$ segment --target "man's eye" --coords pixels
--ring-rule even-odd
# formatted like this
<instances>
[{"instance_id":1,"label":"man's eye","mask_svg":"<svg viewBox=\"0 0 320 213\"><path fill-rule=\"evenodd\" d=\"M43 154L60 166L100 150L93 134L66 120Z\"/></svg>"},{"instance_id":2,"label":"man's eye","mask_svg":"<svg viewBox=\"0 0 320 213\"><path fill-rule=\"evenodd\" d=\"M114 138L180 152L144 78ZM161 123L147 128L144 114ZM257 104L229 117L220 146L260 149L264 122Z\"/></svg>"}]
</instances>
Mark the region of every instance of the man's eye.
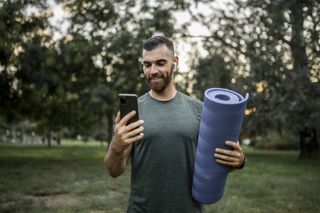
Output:
<instances>
[{"instance_id":1,"label":"man's eye","mask_svg":"<svg viewBox=\"0 0 320 213\"><path fill-rule=\"evenodd\" d=\"M151 65L150 63L144 63L144 67L148 68L152 66Z\"/></svg>"},{"instance_id":2,"label":"man's eye","mask_svg":"<svg viewBox=\"0 0 320 213\"><path fill-rule=\"evenodd\" d=\"M164 61L160 61L155 63L157 64L155 65L159 66L163 66L167 63Z\"/></svg>"}]
</instances>

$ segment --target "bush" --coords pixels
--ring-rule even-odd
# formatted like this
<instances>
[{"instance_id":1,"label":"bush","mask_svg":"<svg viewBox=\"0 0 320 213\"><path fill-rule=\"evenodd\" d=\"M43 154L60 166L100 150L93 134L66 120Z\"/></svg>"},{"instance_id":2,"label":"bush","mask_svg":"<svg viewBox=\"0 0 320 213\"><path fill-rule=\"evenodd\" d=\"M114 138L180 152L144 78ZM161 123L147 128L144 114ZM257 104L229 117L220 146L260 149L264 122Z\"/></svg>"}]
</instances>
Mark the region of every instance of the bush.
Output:
<instances>
[{"instance_id":1,"label":"bush","mask_svg":"<svg viewBox=\"0 0 320 213\"><path fill-rule=\"evenodd\" d=\"M252 140L255 147L260 149L277 150L295 150L299 149L299 138L293 137L295 136L290 133L286 132L286 133L281 134L275 131L271 131L273 132L269 132L266 136L259 136Z\"/></svg>"}]
</instances>

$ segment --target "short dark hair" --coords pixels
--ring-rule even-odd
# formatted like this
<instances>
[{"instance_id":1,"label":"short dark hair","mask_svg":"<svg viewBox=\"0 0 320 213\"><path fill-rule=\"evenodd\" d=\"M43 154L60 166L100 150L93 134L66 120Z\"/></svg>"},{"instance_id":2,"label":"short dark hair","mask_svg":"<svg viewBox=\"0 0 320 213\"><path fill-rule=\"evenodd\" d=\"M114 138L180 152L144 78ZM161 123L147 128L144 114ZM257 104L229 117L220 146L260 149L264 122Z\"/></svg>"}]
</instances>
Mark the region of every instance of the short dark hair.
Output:
<instances>
[{"instance_id":1,"label":"short dark hair","mask_svg":"<svg viewBox=\"0 0 320 213\"><path fill-rule=\"evenodd\" d=\"M169 39L167 37L156 35L158 36L153 36L146 40L143 45L143 49L149 51L153 50L154 49L160 45L164 45L171 51L173 55L175 54L173 42Z\"/></svg>"}]
</instances>

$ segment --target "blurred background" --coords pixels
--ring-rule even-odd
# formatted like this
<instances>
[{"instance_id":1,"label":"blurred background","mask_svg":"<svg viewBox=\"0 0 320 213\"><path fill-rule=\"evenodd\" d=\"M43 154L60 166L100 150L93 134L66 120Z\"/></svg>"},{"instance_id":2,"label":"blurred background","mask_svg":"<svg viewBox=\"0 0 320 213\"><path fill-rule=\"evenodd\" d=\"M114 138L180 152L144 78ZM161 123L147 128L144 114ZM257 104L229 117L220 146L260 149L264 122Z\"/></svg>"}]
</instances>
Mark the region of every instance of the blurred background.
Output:
<instances>
[{"instance_id":1,"label":"blurred background","mask_svg":"<svg viewBox=\"0 0 320 213\"><path fill-rule=\"evenodd\" d=\"M240 212L319 212L320 202L313 189L320 187L319 155L320 111L320 2L316 0L211 0L177 0L171 1L135 0L1 0L0 5L0 157L1 161L0 212L125 212L129 189L130 168L120 179L114 180L106 176L102 161L105 150L112 135L112 127L115 114L118 110L118 93L134 93L141 95L148 91L143 74L142 67L138 60L141 55L143 41L160 31L175 42L180 65L175 75L175 82L180 91L201 100L206 89L212 87L228 88L243 94L250 94L240 139L248 154L249 164L247 171L232 175L224 200L217 205L207 207L208 212L231 212L236 208Z\"/></svg>"}]
</instances>

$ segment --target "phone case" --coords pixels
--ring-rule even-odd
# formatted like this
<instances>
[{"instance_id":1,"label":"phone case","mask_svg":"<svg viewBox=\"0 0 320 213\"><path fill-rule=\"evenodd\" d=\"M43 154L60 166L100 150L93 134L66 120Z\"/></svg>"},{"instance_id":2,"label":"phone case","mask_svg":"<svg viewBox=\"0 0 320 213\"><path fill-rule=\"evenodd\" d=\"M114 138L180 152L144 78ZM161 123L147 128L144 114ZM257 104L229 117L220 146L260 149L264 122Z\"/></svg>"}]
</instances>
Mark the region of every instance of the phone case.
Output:
<instances>
[{"instance_id":1,"label":"phone case","mask_svg":"<svg viewBox=\"0 0 320 213\"><path fill-rule=\"evenodd\" d=\"M127 124L129 124L139 120L138 106L137 99L137 95L135 94L119 94L120 110L120 117L122 118L127 114L134 110L136 113L134 117L129 120Z\"/></svg>"}]
</instances>

